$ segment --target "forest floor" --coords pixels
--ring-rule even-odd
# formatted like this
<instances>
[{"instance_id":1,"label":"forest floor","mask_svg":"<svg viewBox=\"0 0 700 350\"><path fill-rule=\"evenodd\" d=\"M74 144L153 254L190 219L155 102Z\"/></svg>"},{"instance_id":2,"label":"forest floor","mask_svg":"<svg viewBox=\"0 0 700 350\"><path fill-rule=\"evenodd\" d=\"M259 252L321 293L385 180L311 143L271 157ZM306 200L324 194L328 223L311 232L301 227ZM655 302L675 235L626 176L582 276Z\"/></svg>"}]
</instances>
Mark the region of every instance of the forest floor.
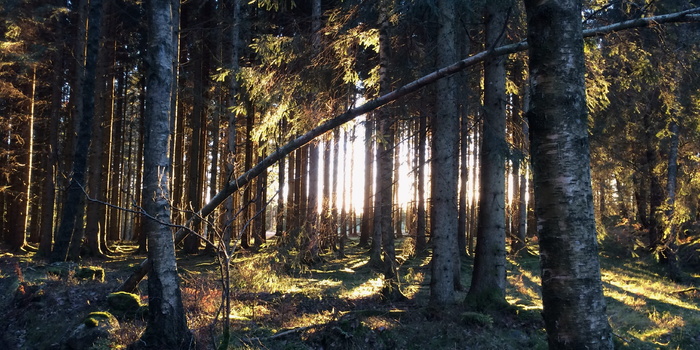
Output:
<instances>
[{"instance_id":1,"label":"forest floor","mask_svg":"<svg viewBox=\"0 0 700 350\"><path fill-rule=\"evenodd\" d=\"M286 255L281 255L272 243L255 254L248 252L240 253L233 262L232 276L231 349L547 349L547 344L541 314L538 258L530 255L508 260L508 280L507 299L510 306L501 310L468 309L460 304L443 311L429 307L429 257L412 257L409 238L397 243L400 266L400 287L407 299L400 302L387 301L381 298L382 279L380 274L369 267L366 250L358 248L355 241L350 241L343 259L333 253L323 254L325 262L312 267L296 264ZM90 260L69 264L70 274L53 273L58 267L35 259L30 255L15 255L0 250L0 349L60 349L67 335L80 324L90 312L107 310L107 295L115 289L145 256L133 254L134 247L126 244L113 246L116 258L111 260ZM649 258L632 257L629 253L603 249L601 256L602 273L610 323L614 330L617 349L700 349L700 275L688 274L687 283L677 284L663 277L663 270ZM214 349L221 339L221 297L219 265L211 255L179 257L183 297L190 327L196 336L199 349ZM145 326L145 320L137 318L121 319L119 328L110 342L93 348L118 349L136 341ZM77 271L88 266L103 267L106 279L80 279ZM462 282L466 290L471 280L472 259L467 258L462 264ZM141 283L139 293L142 303L147 303L146 283Z\"/></svg>"}]
</instances>

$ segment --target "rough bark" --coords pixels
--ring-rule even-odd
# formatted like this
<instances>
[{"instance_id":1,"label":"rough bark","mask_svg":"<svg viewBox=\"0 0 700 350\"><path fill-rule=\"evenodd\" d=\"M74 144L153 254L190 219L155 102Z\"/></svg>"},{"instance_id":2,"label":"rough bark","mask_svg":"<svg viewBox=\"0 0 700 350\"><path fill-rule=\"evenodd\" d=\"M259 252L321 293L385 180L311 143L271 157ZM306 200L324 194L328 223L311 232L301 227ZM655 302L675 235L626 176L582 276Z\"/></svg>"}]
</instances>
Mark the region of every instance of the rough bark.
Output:
<instances>
[{"instance_id":1,"label":"rough bark","mask_svg":"<svg viewBox=\"0 0 700 350\"><path fill-rule=\"evenodd\" d=\"M363 208L361 224L359 247L366 247L369 245L370 233L372 226L372 218L373 206L372 202L373 196L372 188L373 168L373 164L372 160L374 157L373 140L374 120L369 114L364 123L365 135L364 133L365 153L364 167L365 171L364 176L364 185Z\"/></svg>"},{"instance_id":2,"label":"rough bark","mask_svg":"<svg viewBox=\"0 0 700 350\"><path fill-rule=\"evenodd\" d=\"M62 92L61 87L63 80L63 69L64 65L63 50L57 50L53 56L53 79L51 91L51 103L48 127L45 134L46 139L45 148L43 153L45 174L44 174L41 221L42 222L41 229L39 249L37 255L41 257L49 257L52 247L54 223L54 213L56 194L56 168L58 165L58 139ZM60 17L58 25L58 33L57 40L64 40L60 35L63 31L63 17Z\"/></svg>"},{"instance_id":3,"label":"rough bark","mask_svg":"<svg viewBox=\"0 0 700 350\"><path fill-rule=\"evenodd\" d=\"M587 113L584 76L585 72L581 20L581 2L573 0L551 0L546 2L526 1L527 15L532 96L528 117L530 124L534 180L540 244L543 311L550 349L613 349L612 333L605 313L605 301L603 296L598 255L590 173L590 158L588 142Z\"/></svg>"},{"instance_id":4,"label":"rough bark","mask_svg":"<svg viewBox=\"0 0 700 350\"><path fill-rule=\"evenodd\" d=\"M426 220L425 197L425 167L427 130L427 116L421 114L417 121L418 127L416 147L417 158L416 185L417 196L416 217L416 237L415 250L417 254L422 254L426 249L427 244L426 239Z\"/></svg>"},{"instance_id":5,"label":"rough bark","mask_svg":"<svg viewBox=\"0 0 700 350\"><path fill-rule=\"evenodd\" d=\"M480 159L480 199L475 258L471 285L467 297L467 301L480 307L498 307L506 303L505 297L506 273L505 269L506 261L505 239L506 235L505 205L505 157L508 150L506 142L505 83L506 72L504 56L498 56L484 62L484 106L483 129ZM497 3L486 5L486 46L491 47L499 45L503 40L508 10Z\"/></svg>"},{"instance_id":6,"label":"rough bark","mask_svg":"<svg viewBox=\"0 0 700 350\"><path fill-rule=\"evenodd\" d=\"M678 166L679 128L678 124L674 119L669 123L670 138L668 155L667 176L667 184L666 188L667 192L665 216L664 221L666 226L664 239L665 243L662 252L663 256L663 260L667 265L667 270L670 278L678 281L681 277L680 265L677 253L678 245L678 229L674 219Z\"/></svg>"},{"instance_id":7,"label":"rough bark","mask_svg":"<svg viewBox=\"0 0 700 350\"><path fill-rule=\"evenodd\" d=\"M147 328L139 340L132 347L138 349L187 349L194 348L194 339L188 328L181 297L175 254L175 249L170 224L170 204L169 181L171 162L169 157L170 119L172 115L171 97L172 81L174 74L172 62L175 58L172 35L174 29L172 19L177 13L177 4L171 0L153 0L148 2L149 42L146 60L148 60L146 110L145 120L146 126L144 164L144 209L152 218L144 221L144 229L149 239L149 249L148 254L151 267L148 282L149 308Z\"/></svg>"},{"instance_id":8,"label":"rough bark","mask_svg":"<svg viewBox=\"0 0 700 350\"><path fill-rule=\"evenodd\" d=\"M225 48L223 62L224 66L228 71L225 80L227 90L226 93L226 107L228 123L226 133L226 149L224 154L227 179L231 179L234 175L235 169L236 143L237 131L236 114L231 110L237 103L237 96L239 89L239 84L236 78L236 74L239 69L239 60L242 44L240 39L241 21L241 0L227 0L223 3L227 14L225 18L228 30L224 33ZM227 248L232 236L232 231L234 216L234 202L232 197L227 197L224 207L224 221L225 223L223 235L225 242Z\"/></svg>"},{"instance_id":9,"label":"rough bark","mask_svg":"<svg viewBox=\"0 0 700 350\"><path fill-rule=\"evenodd\" d=\"M84 70L81 83L82 95L82 103L79 107L83 113L77 114L81 117L74 152L72 171L73 175L67 188L60 225L56 237L56 241L50 258L54 261L63 261L68 258L70 247L80 243L82 239L82 214L84 210L84 193L88 154L84 151L89 149L92 133L92 125L94 114L94 108L95 72L99 47L100 23L102 15L102 0L92 0L89 5L89 19L87 33L86 52ZM74 249L72 258L77 259L75 255L80 250Z\"/></svg>"},{"instance_id":10,"label":"rough bark","mask_svg":"<svg viewBox=\"0 0 700 350\"><path fill-rule=\"evenodd\" d=\"M459 262L457 234L458 222L457 194L458 176L459 115L455 98L456 82L452 76L437 82L436 111L431 122L433 132L432 143L433 155L431 165L431 241L433 245L431 264L430 303L441 306L454 303L456 298L455 277L459 275ZM443 0L438 2L440 22L437 41L438 51L438 66L444 66L455 60L456 55L454 27L455 23L455 3L450 0Z\"/></svg>"}]
</instances>

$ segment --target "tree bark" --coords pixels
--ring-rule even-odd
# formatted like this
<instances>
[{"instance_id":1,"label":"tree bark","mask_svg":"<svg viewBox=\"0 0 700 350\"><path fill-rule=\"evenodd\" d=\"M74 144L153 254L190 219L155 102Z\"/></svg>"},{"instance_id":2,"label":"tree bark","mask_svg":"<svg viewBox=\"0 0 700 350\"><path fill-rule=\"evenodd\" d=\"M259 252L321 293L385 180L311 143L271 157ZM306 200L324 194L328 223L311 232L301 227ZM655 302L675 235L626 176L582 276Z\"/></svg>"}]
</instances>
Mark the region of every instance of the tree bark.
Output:
<instances>
[{"instance_id":1,"label":"tree bark","mask_svg":"<svg viewBox=\"0 0 700 350\"><path fill-rule=\"evenodd\" d=\"M372 203L373 195L372 187L373 179L373 167L374 151L373 147L374 143L373 139L374 121L373 117L368 114L365 119L364 126L365 158L364 163L364 186L363 208L359 245L361 247L368 247L372 228L372 217L373 207Z\"/></svg>"},{"instance_id":2,"label":"tree bark","mask_svg":"<svg viewBox=\"0 0 700 350\"><path fill-rule=\"evenodd\" d=\"M670 141L668 154L667 177L667 192L665 217L666 233L664 238L665 242L662 252L663 256L663 260L667 265L667 270L670 278L678 281L681 277L680 263L677 255L678 243L677 225L674 218L678 167L679 128L678 124L674 119L669 123Z\"/></svg>"},{"instance_id":3,"label":"tree bark","mask_svg":"<svg viewBox=\"0 0 700 350\"><path fill-rule=\"evenodd\" d=\"M581 2L573 0L556 0L544 1L526 0L531 83L532 91L529 119L540 245L543 311L550 349L613 349L612 333L605 312L605 300L603 296L598 255L590 173L590 159L588 142L587 113L584 76L585 72L581 20Z\"/></svg>"},{"instance_id":4,"label":"tree bark","mask_svg":"<svg viewBox=\"0 0 700 350\"><path fill-rule=\"evenodd\" d=\"M82 105L78 106L83 112L79 114L80 122L74 152L72 171L73 175L68 186L60 224L51 258L54 261L64 261L69 258L69 248L81 243L83 230L82 223L82 214L84 210L84 190L88 155L86 151L89 147L92 135L92 126L94 114L94 102L95 72L99 48L100 28L100 23L102 15L102 0L92 0L89 5L86 51L84 70L81 83L82 93ZM77 258L74 253L80 251L73 248L73 258Z\"/></svg>"},{"instance_id":5,"label":"tree bark","mask_svg":"<svg viewBox=\"0 0 700 350\"><path fill-rule=\"evenodd\" d=\"M435 305L444 306L455 302L456 294L455 282L459 275L459 262L457 234L458 222L457 196L458 190L458 150L460 121L455 96L456 82L453 76L437 82L436 111L431 122L433 131L432 144L433 155L431 165L431 240L433 244L433 252L431 262L430 302ZM456 59L455 36L454 30L455 22L455 3L450 0L442 0L438 2L440 21L437 42L438 50L438 66L445 66Z\"/></svg>"},{"instance_id":6,"label":"tree bark","mask_svg":"<svg viewBox=\"0 0 700 350\"><path fill-rule=\"evenodd\" d=\"M506 273L505 269L506 261L505 239L506 235L505 204L505 157L507 150L506 140L505 85L506 74L504 56L498 56L484 62L484 106L483 129L480 159L480 198L475 259L471 284L467 297L468 302L481 307L498 307L505 304ZM495 47L503 41L508 10L502 5L490 3L486 9L486 47Z\"/></svg>"},{"instance_id":7,"label":"tree bark","mask_svg":"<svg viewBox=\"0 0 700 350\"><path fill-rule=\"evenodd\" d=\"M425 197L425 169L426 159L427 119L426 115L419 116L417 121L418 127L416 147L417 147L417 169L416 173L417 181L416 189L417 193L416 220L416 237L415 250L417 254L422 254L426 249L427 244L426 239L426 220Z\"/></svg>"},{"instance_id":8,"label":"tree bark","mask_svg":"<svg viewBox=\"0 0 700 350\"><path fill-rule=\"evenodd\" d=\"M148 233L149 243L148 255L151 266L148 282L149 308L147 328L139 340L132 347L138 349L194 349L194 339L187 326L179 285L179 279L175 257L175 249L170 224L170 204L169 181L171 162L169 156L170 120L172 116L171 93L173 86L174 72L172 63L176 58L172 37L173 29L173 16L177 15L179 2L168 0L152 0L147 3L149 26L149 42L146 60L148 60L146 110L145 120L146 126L144 164L144 209L152 218L144 220L144 230Z\"/></svg>"}]
</instances>

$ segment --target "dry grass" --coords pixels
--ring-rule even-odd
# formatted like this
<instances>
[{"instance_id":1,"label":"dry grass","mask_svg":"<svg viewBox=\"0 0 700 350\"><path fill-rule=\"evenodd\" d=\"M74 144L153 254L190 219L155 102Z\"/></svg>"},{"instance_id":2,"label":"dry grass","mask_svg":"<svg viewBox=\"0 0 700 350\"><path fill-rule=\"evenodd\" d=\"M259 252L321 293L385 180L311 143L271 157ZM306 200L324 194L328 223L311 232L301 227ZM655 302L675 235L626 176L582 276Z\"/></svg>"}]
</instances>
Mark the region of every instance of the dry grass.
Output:
<instances>
[{"instance_id":1,"label":"dry grass","mask_svg":"<svg viewBox=\"0 0 700 350\"><path fill-rule=\"evenodd\" d=\"M332 253L324 254L325 263L314 266L298 266L271 246L258 253L241 253L232 263L232 312L225 316L221 310L222 294L218 265L211 256L186 256L179 260L182 282L182 295L190 327L197 338L200 349L213 349L220 343L224 316L231 321L233 336L229 349L499 349L547 349L541 314L539 266L537 257L527 256L509 260L507 299L511 306L508 310L486 314L474 313L459 304L447 310L436 310L428 306L429 288L429 256L414 256L410 243L398 241L400 259L399 284L408 301L390 302L382 300L380 293L383 283L382 275L367 266L367 253L352 242L347 246L346 258L338 258ZM0 296L0 304L14 322L0 324L5 335L0 341L0 348L36 349L48 348L89 312L104 310L106 297L128 274L129 267L139 262L141 257L126 257L105 263L106 282L78 280L71 274L61 277L45 273L40 262L32 261L31 257L3 256L0 262L0 286L6 297ZM676 292L690 287L663 279L661 271L649 260L603 254L602 273L610 321L621 349L700 349L700 291ZM44 301L22 305L13 304L13 297L7 295L18 275L27 283L44 286ZM120 329L115 335L112 348L122 348L138 339L145 326L144 320L122 320ZM471 260L462 263L462 282L467 288L471 278ZM31 336L36 328L43 334L55 334L50 339ZM142 301L146 302L147 290L142 282ZM690 280L697 285L700 277L691 275ZM57 307L45 308L47 302Z\"/></svg>"}]
</instances>

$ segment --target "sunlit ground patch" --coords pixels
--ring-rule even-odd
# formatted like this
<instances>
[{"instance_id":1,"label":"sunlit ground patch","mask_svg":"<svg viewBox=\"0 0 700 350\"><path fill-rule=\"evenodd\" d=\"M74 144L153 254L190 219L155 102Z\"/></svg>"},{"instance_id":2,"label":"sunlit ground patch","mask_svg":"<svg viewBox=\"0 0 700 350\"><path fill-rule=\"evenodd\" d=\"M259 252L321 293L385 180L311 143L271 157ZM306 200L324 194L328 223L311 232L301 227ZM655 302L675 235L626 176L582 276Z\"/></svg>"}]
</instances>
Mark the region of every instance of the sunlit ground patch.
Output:
<instances>
[{"instance_id":1,"label":"sunlit ground patch","mask_svg":"<svg viewBox=\"0 0 700 350\"><path fill-rule=\"evenodd\" d=\"M342 298L346 298L351 300L355 300L368 297L376 294L380 292L383 286L383 277L379 276L378 278L370 279L359 286L347 291L339 296Z\"/></svg>"}]
</instances>

